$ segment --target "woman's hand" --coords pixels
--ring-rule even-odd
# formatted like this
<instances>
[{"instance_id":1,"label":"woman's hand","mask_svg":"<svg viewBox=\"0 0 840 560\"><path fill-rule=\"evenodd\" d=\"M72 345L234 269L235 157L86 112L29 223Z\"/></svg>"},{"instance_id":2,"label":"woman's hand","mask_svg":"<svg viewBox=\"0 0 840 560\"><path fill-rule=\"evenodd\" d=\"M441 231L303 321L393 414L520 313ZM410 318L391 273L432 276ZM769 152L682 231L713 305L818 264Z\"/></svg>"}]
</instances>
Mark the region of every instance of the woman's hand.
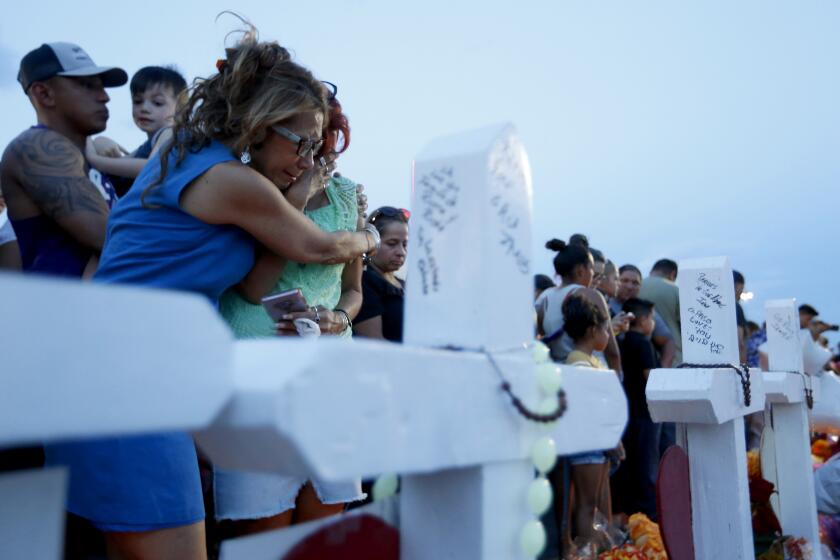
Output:
<instances>
[{"instance_id":1,"label":"woman's hand","mask_svg":"<svg viewBox=\"0 0 840 560\"><path fill-rule=\"evenodd\" d=\"M342 333L348 326L343 314L333 311L327 309L322 306L318 306L307 311L289 313L283 316L281 321L276 324L277 334L281 336L297 336L298 333L293 320L303 318L311 320L318 324L322 334L326 334L337 335Z\"/></svg>"},{"instance_id":2,"label":"woman's hand","mask_svg":"<svg viewBox=\"0 0 840 560\"><path fill-rule=\"evenodd\" d=\"M366 222L368 204L367 197L364 193L364 185L358 183L356 189L358 213L357 229L363 228Z\"/></svg>"},{"instance_id":3,"label":"woman's hand","mask_svg":"<svg viewBox=\"0 0 840 560\"><path fill-rule=\"evenodd\" d=\"M283 193L287 201L299 210L303 210L310 198L325 186L326 182L329 178L329 174L335 167L336 154L334 152L328 154L317 160L314 166L301 174L293 184L286 189Z\"/></svg>"}]
</instances>

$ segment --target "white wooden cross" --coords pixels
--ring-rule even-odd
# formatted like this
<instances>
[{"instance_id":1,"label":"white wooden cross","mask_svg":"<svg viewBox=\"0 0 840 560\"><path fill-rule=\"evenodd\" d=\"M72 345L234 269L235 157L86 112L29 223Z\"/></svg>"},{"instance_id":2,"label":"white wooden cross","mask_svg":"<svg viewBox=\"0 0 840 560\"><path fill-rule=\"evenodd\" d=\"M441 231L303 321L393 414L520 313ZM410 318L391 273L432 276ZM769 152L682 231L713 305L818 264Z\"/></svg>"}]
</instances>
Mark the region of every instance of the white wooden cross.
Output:
<instances>
[{"instance_id":1,"label":"white wooden cross","mask_svg":"<svg viewBox=\"0 0 840 560\"><path fill-rule=\"evenodd\" d=\"M534 409L540 401L534 381L534 361L522 344L533 338L530 263L530 174L524 150L510 126L498 126L433 141L416 160L403 346L357 339L351 342L323 339L309 343L266 340L237 345L237 392L224 416L197 440L216 462L235 468L260 468L340 479L401 472L401 559L522 559L518 544L520 530L532 517L524 498L534 471L529 457L534 441L547 430L519 417L500 388L500 380L483 351L491 352L516 393ZM617 444L626 422L626 402L615 373L563 367L563 381L569 404L567 413L551 431L559 454L609 448ZM233 434L248 428L255 438L238 438L239 446L231 455Z\"/></svg>"},{"instance_id":2,"label":"white wooden cross","mask_svg":"<svg viewBox=\"0 0 840 560\"><path fill-rule=\"evenodd\" d=\"M815 551L819 551L819 534L809 433L809 423L806 392L811 392L813 399L819 399L820 379L807 374L804 370L798 313L793 299L767 301L765 306L769 365L769 371L763 373L766 396L770 406L767 412L763 437L766 441L762 445L762 475L775 485L778 492L777 511L784 534L807 539Z\"/></svg>"},{"instance_id":3,"label":"white wooden cross","mask_svg":"<svg viewBox=\"0 0 840 560\"><path fill-rule=\"evenodd\" d=\"M115 286L102 286L16 274L0 274L0 410L0 448L72 439L204 427L220 413L232 392L232 335L204 298L188 294ZM66 474L62 468L0 475L0 558L59 559L62 555Z\"/></svg>"},{"instance_id":4,"label":"white wooden cross","mask_svg":"<svg viewBox=\"0 0 840 560\"><path fill-rule=\"evenodd\" d=\"M0 293L23 293L20 305L0 318L0 331L18 347L11 380L14 392L1 396L0 418L15 419L9 430L0 429L0 445L141 431L195 429L198 443L220 466L342 479L386 473L402 473L401 518L401 559L523 559L518 542L521 527L531 519L525 492L534 474L529 456L535 439L548 434L555 438L558 455L610 448L617 444L627 419L626 401L614 372L563 367L563 382L569 406L561 421L547 429L520 418L500 388L501 380L485 352L490 352L515 392L529 408L546 410L538 395L531 352L522 346L533 337L530 264L530 178L526 156L511 126L501 126L434 141L416 161L404 346L359 339L234 341L210 306L196 296L144 289L96 285L0 276ZM72 302L57 310L54 300ZM37 340L26 332L41 332ZM46 391L49 403L39 400Z\"/></svg>"},{"instance_id":5,"label":"white wooden cross","mask_svg":"<svg viewBox=\"0 0 840 560\"><path fill-rule=\"evenodd\" d=\"M694 369L657 369L650 373L646 391L649 410L655 422L671 421L685 424L684 446L689 458L692 522L695 556L701 560L754 558L743 416L764 409L764 392L761 375L751 375L750 404L746 405L741 380L731 368L708 368ZM680 291L683 355L686 364L740 364L736 326L735 295L732 272L728 257L686 260L680 263L679 287Z\"/></svg>"}]
</instances>

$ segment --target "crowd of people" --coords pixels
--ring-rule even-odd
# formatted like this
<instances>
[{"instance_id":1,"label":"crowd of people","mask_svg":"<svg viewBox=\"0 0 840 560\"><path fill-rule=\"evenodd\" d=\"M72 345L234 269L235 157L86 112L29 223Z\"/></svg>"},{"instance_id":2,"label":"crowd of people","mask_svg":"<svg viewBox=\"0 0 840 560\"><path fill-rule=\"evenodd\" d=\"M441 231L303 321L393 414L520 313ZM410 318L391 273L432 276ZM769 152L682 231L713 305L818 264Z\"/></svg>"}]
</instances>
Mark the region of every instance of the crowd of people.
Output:
<instances>
[{"instance_id":1,"label":"crowd of people","mask_svg":"<svg viewBox=\"0 0 840 560\"><path fill-rule=\"evenodd\" d=\"M173 67L143 67L130 80L132 119L148 140L132 151L104 135L109 117L107 88L120 87L130 81L122 68L97 66L79 45L46 43L23 57L17 79L34 107L37 123L10 142L0 164L0 187L5 198L0 216L0 268L105 283L123 283L193 292L209 299L239 338L312 335L377 338L401 342L405 282L396 274L406 262L410 212L386 205L368 214L363 187L335 170L351 143L350 123L333 86L293 60L287 49L274 42L261 42L250 27L217 64L217 72L190 85ZM77 558L102 553L114 558L204 558L220 540L329 516L366 497L361 480L334 482L216 469L201 458L188 434L177 432L54 444L0 455L0 468L42 465L69 466L67 557ZM682 361L677 263L663 258L646 275L634 264L617 266L580 234L548 243L559 285L546 275L535 278L536 331L557 362L615 371L621 377L629 405L629 423L618 448L567 457L551 476L561 507L557 517L563 539L589 538L596 514L643 512L656 519L655 483L660 455L676 438L673 426L652 422L645 400L645 384L651 368L678 366ZM738 322L744 363L759 366L766 332L739 312ZM261 303L267 296L299 291L305 305L271 318ZM816 349L829 325L820 321L814 308L803 304L799 315ZM744 288L744 277L735 273L737 297ZM815 368L822 369L830 360L815 354Z\"/></svg>"},{"instance_id":2,"label":"crowd of people","mask_svg":"<svg viewBox=\"0 0 840 560\"><path fill-rule=\"evenodd\" d=\"M189 85L174 67L146 66L131 77L132 119L148 139L133 151L104 135L109 117L107 89L126 85L129 76L120 67L98 67L80 46L68 43L45 43L22 58L17 80L34 108L37 124L19 134L6 148L0 166L0 186L4 195L0 225L0 268L105 283L120 283L187 291L203 295L216 306L237 337L308 336L369 337L401 342L404 282L394 274L403 267L407 250L409 211L385 205L368 214L363 186L336 172L337 161L351 146L350 122L338 99L336 86L294 61L288 50L275 42L263 42L248 24L238 41L217 64L217 73ZM359 479L338 483L264 474L227 471L206 464L187 433L170 433L61 443L0 454L0 469L41 465L69 467L67 558L206 558L220 540L329 516L366 497ZM295 305L273 318L262 304L263 298L292 291Z\"/></svg>"},{"instance_id":3,"label":"crowd of people","mask_svg":"<svg viewBox=\"0 0 840 560\"><path fill-rule=\"evenodd\" d=\"M644 392L651 369L678 367L682 362L682 351L677 262L666 258L658 260L645 277L639 267L633 264L617 266L600 251L590 246L588 237L577 233L566 242L556 239L548 241L545 246L556 253L553 263L559 284L545 274L534 277L537 337L550 347L552 359L561 363L616 371L622 382L628 404L629 420L619 448L570 456L563 459L550 475L557 501L556 521L562 545L568 550L587 542L594 536L599 514L606 520L622 524L630 515L640 512L655 520L657 516L656 484L660 459L668 447L676 443L675 425L652 422ZM838 327L820 319L815 308L803 303L799 308L801 335L806 372L817 376L825 370L840 372L840 356L831 354L824 333ZM733 270L734 297L741 363L767 371L766 326L747 320L740 302L746 285L743 274ZM757 412L749 417L746 423L748 449L759 447L764 415Z\"/></svg>"}]
</instances>

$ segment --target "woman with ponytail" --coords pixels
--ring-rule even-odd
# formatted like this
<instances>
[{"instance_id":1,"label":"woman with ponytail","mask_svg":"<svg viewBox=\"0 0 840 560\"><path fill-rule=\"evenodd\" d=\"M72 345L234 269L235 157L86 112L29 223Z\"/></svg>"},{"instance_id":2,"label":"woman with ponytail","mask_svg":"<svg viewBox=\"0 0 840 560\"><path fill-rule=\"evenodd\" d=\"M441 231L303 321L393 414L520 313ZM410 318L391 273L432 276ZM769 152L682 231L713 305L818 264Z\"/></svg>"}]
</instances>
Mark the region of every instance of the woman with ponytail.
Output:
<instances>
[{"instance_id":1,"label":"woman with ponytail","mask_svg":"<svg viewBox=\"0 0 840 560\"><path fill-rule=\"evenodd\" d=\"M594 261L587 245L581 242L567 243L558 239L551 239L545 244L547 248L557 253L553 262L556 274L562 279L561 285L544 291L535 302L538 332L543 336L542 340L550 347L553 360L563 363L574 347L570 338L564 331L563 304L567 297L573 293L580 295L591 301L609 316L607 304L600 292L590 287L594 273ZM604 355L610 368L621 374L620 356L615 337L611 335L610 340Z\"/></svg>"},{"instance_id":2,"label":"woman with ponytail","mask_svg":"<svg viewBox=\"0 0 840 560\"><path fill-rule=\"evenodd\" d=\"M221 293L240 282L255 265L255 248L262 247L273 254L302 263L345 263L378 248L378 233L374 230L325 232L283 197L294 186L323 180L323 170L315 165L327 114L327 91L309 71L292 61L288 51L275 42L259 42L252 26L217 65L218 73L193 85L188 102L176 113L172 142L152 157L127 194L113 208L95 282L134 284L200 293L216 306ZM70 484L66 509L104 531L109 558L206 559L204 510L194 442L188 434L177 432L46 446L47 464L69 466Z\"/></svg>"},{"instance_id":3,"label":"woman with ponytail","mask_svg":"<svg viewBox=\"0 0 840 560\"><path fill-rule=\"evenodd\" d=\"M570 308L587 308L600 326L610 315L606 301L599 291L590 287L594 274L594 260L590 252L585 236L576 234L569 244L555 238L546 243L546 248L557 252L553 262L556 273L562 281L560 286L545 290L535 303L538 332L544 336L542 340L550 347L552 358L556 361L565 363L571 354L574 360L575 342L566 330L566 321L569 317ZM575 517L579 524L585 524L585 520L591 518L591 512L596 505L609 518L611 508L604 451L599 451L565 457L549 474L557 506L558 533L567 545L570 541L571 532L569 524L570 519L568 474L581 496L575 506ZM621 364L618 346L611 328L606 328L603 333L607 343L603 353L611 369L621 376ZM591 527L576 527L579 534L586 535L591 532ZM618 447L610 455L623 456L623 450ZM580 328L572 324L571 335ZM579 302L572 306L575 299Z\"/></svg>"}]
</instances>

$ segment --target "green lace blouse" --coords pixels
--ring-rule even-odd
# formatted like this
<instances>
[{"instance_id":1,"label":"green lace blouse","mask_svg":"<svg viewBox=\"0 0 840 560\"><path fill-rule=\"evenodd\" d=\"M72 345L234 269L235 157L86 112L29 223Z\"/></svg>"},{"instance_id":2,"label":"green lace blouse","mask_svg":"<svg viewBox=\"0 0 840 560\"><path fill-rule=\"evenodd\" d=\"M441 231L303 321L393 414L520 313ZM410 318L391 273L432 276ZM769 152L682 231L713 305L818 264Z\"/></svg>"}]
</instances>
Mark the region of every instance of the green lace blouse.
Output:
<instances>
[{"instance_id":1,"label":"green lace blouse","mask_svg":"<svg viewBox=\"0 0 840 560\"><path fill-rule=\"evenodd\" d=\"M327 265L313 264L304 264L288 261L279 281L270 293L272 294L300 287L308 304L315 306L319 305L331 310L338 304L342 290L341 286L344 264ZM352 231L356 230L358 211L356 193L356 183L344 177L329 178L325 191L329 201L329 205L304 213L323 230L328 232L343 231ZM237 338L254 338L274 336L276 333L271 319L262 306L252 304L239 295L235 288L230 288L220 298L219 305L221 314L231 327ZM351 337L351 329L347 329L340 336Z\"/></svg>"}]
</instances>

